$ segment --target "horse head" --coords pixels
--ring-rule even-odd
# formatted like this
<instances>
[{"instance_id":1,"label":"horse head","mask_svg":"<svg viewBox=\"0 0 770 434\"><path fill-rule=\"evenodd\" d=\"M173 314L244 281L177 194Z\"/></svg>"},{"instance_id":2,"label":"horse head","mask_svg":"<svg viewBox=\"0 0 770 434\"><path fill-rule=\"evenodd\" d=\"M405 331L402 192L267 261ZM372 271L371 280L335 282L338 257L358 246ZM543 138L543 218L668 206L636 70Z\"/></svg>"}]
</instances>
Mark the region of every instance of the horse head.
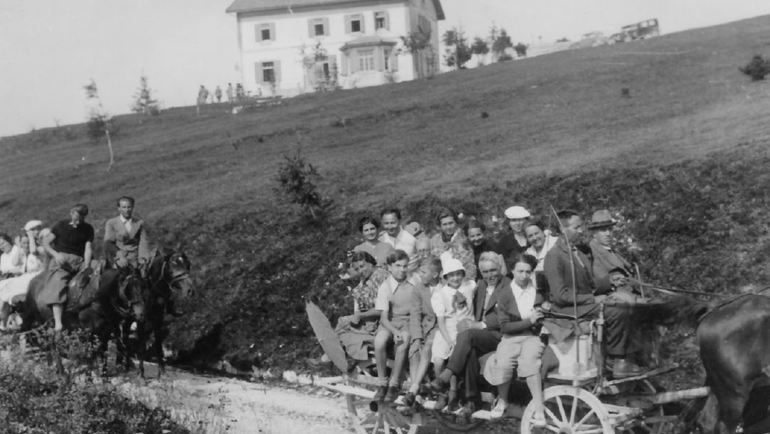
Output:
<instances>
[{"instance_id":1,"label":"horse head","mask_svg":"<svg viewBox=\"0 0 770 434\"><path fill-rule=\"evenodd\" d=\"M156 251L155 255L147 264L143 273L150 284L151 290L163 292L167 290L169 293L166 295L172 299L185 299L191 297L194 293L194 283L190 273L191 263L183 252L165 248L160 251Z\"/></svg>"},{"instance_id":2,"label":"horse head","mask_svg":"<svg viewBox=\"0 0 770 434\"><path fill-rule=\"evenodd\" d=\"M125 277L119 288L118 297L122 306L121 308L126 316L133 318L136 322L143 322L145 318L145 304L144 300L148 297L149 291L149 283L136 271L132 271L132 273Z\"/></svg>"}]
</instances>

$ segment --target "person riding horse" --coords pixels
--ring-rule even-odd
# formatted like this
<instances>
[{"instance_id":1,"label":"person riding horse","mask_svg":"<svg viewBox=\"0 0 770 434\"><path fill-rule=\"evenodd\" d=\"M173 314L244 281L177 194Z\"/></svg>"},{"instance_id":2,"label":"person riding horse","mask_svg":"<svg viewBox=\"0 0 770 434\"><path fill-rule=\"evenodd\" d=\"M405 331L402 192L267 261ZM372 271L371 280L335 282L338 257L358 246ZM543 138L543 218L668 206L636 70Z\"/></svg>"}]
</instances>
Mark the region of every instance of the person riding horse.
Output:
<instances>
[{"instance_id":1,"label":"person riding horse","mask_svg":"<svg viewBox=\"0 0 770 434\"><path fill-rule=\"evenodd\" d=\"M148 236L144 221L135 217L133 213L135 204L134 198L127 196L121 196L117 202L119 215L105 222L104 245L105 258L109 267L120 269L130 268L137 269L141 263L149 262L150 255Z\"/></svg>"},{"instance_id":2,"label":"person riding horse","mask_svg":"<svg viewBox=\"0 0 770 434\"><path fill-rule=\"evenodd\" d=\"M54 330L59 331L63 330L62 317L64 307L68 299L67 290L70 280L80 271L87 272L92 256L92 244L94 237L94 228L83 220L88 214L88 207L84 204L77 204L70 209L70 219L60 221L51 228L51 232L43 241L44 248L51 257L47 272L47 279L43 290L40 296L40 302L51 307L54 321Z\"/></svg>"}]
</instances>

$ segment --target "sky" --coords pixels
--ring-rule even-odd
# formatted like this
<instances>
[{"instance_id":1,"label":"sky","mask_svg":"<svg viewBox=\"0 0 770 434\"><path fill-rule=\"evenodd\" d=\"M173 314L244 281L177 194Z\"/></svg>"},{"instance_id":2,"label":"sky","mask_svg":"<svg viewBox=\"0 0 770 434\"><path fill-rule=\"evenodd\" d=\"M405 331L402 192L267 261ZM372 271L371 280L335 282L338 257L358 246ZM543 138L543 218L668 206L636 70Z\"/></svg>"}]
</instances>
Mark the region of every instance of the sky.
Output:
<instances>
[{"instance_id":1,"label":"sky","mask_svg":"<svg viewBox=\"0 0 770 434\"><path fill-rule=\"evenodd\" d=\"M198 87L202 84L210 89L239 81L238 59L235 16L224 13L232 0L0 0L0 96L4 104L0 105L0 136L24 133L37 128L81 122L87 119L84 87L92 78L97 85L105 109L111 114L128 113L142 75L147 76L151 88L163 107L194 104ZM770 2L761 0L441 0L447 19L440 23L440 31L455 27L462 28L470 38L487 35L492 24L506 29L514 41L528 44L547 43L563 37L575 40L587 32L601 31L608 35L617 32L621 26L657 17L663 34L726 22L770 13Z\"/></svg>"}]
</instances>

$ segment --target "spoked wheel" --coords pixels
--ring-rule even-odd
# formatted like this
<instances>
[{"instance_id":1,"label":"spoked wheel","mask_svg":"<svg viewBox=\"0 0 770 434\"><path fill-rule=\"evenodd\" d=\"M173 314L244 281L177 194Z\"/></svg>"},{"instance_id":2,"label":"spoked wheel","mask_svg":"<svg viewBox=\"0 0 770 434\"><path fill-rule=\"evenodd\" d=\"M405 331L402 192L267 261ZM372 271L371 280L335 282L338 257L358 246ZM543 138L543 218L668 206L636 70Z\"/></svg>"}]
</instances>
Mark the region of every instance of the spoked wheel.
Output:
<instances>
[{"instance_id":1,"label":"spoked wheel","mask_svg":"<svg viewBox=\"0 0 770 434\"><path fill-rule=\"evenodd\" d=\"M535 410L532 402L526 408L522 416L521 434L542 433L575 434L615 434L611 421L609 412L605 406L596 396L584 389L573 386L558 385L547 388L544 392L544 404L546 427L535 427L533 419Z\"/></svg>"},{"instance_id":2,"label":"spoked wheel","mask_svg":"<svg viewBox=\"0 0 770 434\"><path fill-rule=\"evenodd\" d=\"M396 407L390 403L378 403L372 405L367 401L361 398L348 394L346 400L349 415L354 429L357 434L416 434L418 426L411 418L400 413Z\"/></svg>"}]
</instances>

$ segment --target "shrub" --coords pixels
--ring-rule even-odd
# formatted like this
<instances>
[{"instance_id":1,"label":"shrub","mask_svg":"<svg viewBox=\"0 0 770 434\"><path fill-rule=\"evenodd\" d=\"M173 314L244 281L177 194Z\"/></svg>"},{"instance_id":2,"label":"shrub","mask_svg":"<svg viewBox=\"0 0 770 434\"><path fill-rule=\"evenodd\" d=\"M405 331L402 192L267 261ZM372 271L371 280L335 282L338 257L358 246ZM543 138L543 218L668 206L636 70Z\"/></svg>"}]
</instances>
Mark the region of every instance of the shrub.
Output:
<instances>
[{"instance_id":1,"label":"shrub","mask_svg":"<svg viewBox=\"0 0 770 434\"><path fill-rule=\"evenodd\" d=\"M751 77L752 81L757 81L764 80L766 75L770 72L770 62L766 59L759 55L755 55L749 63L743 67L738 69L743 73Z\"/></svg>"},{"instance_id":2,"label":"shrub","mask_svg":"<svg viewBox=\"0 0 770 434\"><path fill-rule=\"evenodd\" d=\"M319 216L331 203L324 199L318 189L316 182L320 177L315 167L311 164L306 162L298 149L293 156L284 155L285 160L279 167L277 178L278 185L275 189L275 192L279 197L287 199L289 202L300 206L316 220Z\"/></svg>"}]
</instances>

